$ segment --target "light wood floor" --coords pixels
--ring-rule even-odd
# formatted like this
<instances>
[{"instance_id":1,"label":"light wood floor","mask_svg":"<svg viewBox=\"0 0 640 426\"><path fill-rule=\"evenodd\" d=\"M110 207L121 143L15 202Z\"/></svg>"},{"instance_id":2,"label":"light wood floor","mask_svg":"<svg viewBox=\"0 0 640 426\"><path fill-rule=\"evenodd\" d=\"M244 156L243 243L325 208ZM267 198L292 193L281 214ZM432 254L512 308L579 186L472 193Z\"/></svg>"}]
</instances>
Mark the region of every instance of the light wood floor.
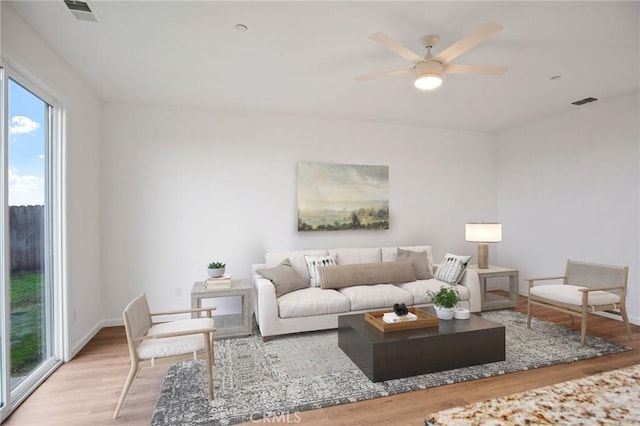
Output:
<instances>
[{"instance_id":1,"label":"light wood floor","mask_svg":"<svg viewBox=\"0 0 640 426\"><path fill-rule=\"evenodd\" d=\"M123 327L109 327L101 330L72 361L63 365L24 402L5 422L6 426L23 425L108 425L113 424L148 425L167 366L144 369L134 384L118 419L114 421L111 417L129 368L129 359ZM631 346L635 349L625 353L478 380L322 409L289 415L288 422L309 425L410 425L423 425L425 416L431 412L505 395L640 363L640 326L631 326L635 338L629 342L621 322L601 317L590 315L588 333ZM570 328L569 316L536 306L534 315ZM518 310L526 313L526 298L521 297Z\"/></svg>"}]
</instances>

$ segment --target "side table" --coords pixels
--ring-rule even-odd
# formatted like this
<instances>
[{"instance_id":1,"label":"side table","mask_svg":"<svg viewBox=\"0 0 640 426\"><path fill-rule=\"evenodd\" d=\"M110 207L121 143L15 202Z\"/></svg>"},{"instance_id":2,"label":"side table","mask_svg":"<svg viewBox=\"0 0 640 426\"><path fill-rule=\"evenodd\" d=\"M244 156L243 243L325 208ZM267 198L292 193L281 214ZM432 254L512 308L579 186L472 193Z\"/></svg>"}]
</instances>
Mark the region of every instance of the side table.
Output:
<instances>
[{"instance_id":1,"label":"side table","mask_svg":"<svg viewBox=\"0 0 640 426\"><path fill-rule=\"evenodd\" d=\"M214 316L216 331L214 335L215 338L242 336L247 336L252 334L252 289L246 280L232 280L230 288L207 288L205 282L194 282L191 292L191 308L200 308L202 299L235 296L240 296L242 299L242 312L239 314L231 314ZM194 317L198 314L192 314Z\"/></svg>"},{"instance_id":2,"label":"side table","mask_svg":"<svg viewBox=\"0 0 640 426\"><path fill-rule=\"evenodd\" d=\"M468 269L478 273L479 279L481 298L481 311L509 308L517 306L518 302L519 292L518 281L519 271L515 269L499 267L491 265L486 269L480 269L475 265L469 265ZM497 278L499 277L509 277L509 296L505 297L495 294L487 292L487 278Z\"/></svg>"}]
</instances>

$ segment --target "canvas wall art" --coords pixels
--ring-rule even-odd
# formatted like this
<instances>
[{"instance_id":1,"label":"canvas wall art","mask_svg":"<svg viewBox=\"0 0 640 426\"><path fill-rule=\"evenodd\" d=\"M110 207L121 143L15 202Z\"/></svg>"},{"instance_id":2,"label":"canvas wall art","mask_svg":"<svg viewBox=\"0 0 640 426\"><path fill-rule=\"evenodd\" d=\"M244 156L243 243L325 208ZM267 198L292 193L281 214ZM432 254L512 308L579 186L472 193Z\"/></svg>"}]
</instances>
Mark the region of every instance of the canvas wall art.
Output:
<instances>
[{"instance_id":1,"label":"canvas wall art","mask_svg":"<svg viewBox=\"0 0 640 426\"><path fill-rule=\"evenodd\" d=\"M300 162L298 166L297 197L298 207L298 231L364 230L380 230L389 229L389 204L388 189L389 173L388 166L366 165L354 165Z\"/></svg>"}]
</instances>

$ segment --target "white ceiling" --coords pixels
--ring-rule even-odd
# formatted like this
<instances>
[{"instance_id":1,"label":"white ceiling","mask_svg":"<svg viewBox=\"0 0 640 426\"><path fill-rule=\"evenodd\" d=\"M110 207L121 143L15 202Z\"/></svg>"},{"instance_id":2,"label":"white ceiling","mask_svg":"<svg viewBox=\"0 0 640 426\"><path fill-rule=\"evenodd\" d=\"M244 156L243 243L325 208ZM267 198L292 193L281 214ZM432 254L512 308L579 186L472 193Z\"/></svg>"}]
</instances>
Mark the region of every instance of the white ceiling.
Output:
<instances>
[{"instance_id":1,"label":"white ceiling","mask_svg":"<svg viewBox=\"0 0 640 426\"><path fill-rule=\"evenodd\" d=\"M10 2L16 10L104 101L207 107L415 125L421 126L486 131L501 131L578 108L569 103L590 96L606 100L640 91L640 2L629 2L337 2L91 1L100 23L77 21L61 0ZM414 89L410 74L357 83L355 76L411 66L408 62L367 38L375 32L383 32L421 55L425 53L418 40L424 35L434 33L442 38L433 53L438 52L488 21L499 22L505 29L456 59L453 63L509 66L504 76L446 75L442 87L430 93ZM233 26L239 23L249 26L246 32L237 32ZM553 75L562 75L561 80L549 80Z\"/></svg>"}]
</instances>

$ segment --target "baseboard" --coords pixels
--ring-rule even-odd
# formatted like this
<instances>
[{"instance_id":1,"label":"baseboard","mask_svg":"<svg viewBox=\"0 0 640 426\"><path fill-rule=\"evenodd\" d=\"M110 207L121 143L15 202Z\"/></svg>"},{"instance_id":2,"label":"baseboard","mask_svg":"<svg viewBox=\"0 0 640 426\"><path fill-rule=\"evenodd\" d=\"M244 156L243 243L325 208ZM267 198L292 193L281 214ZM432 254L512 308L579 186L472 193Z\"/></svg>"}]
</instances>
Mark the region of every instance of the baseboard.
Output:
<instances>
[{"instance_id":1,"label":"baseboard","mask_svg":"<svg viewBox=\"0 0 640 426\"><path fill-rule=\"evenodd\" d=\"M622 322L622 318L620 315L612 314L605 312L597 312L593 314L595 314L608 318L617 320L621 322ZM629 316L629 322L632 324L636 325L640 325L640 318L633 316Z\"/></svg>"},{"instance_id":2,"label":"baseboard","mask_svg":"<svg viewBox=\"0 0 640 426\"><path fill-rule=\"evenodd\" d=\"M103 320L102 324L102 328L103 327L125 326L122 318L115 318L111 319L107 319Z\"/></svg>"},{"instance_id":3,"label":"baseboard","mask_svg":"<svg viewBox=\"0 0 640 426\"><path fill-rule=\"evenodd\" d=\"M73 348L70 348L69 352L65 356L65 362L67 362L74 358L78 353L103 327L103 323L102 322L95 325L84 337L80 339L80 341L75 344Z\"/></svg>"},{"instance_id":4,"label":"baseboard","mask_svg":"<svg viewBox=\"0 0 640 426\"><path fill-rule=\"evenodd\" d=\"M87 343L104 327L124 326L123 319L108 319L102 321L94 326L83 338L74 345L65 356L64 362L67 362L74 358Z\"/></svg>"}]
</instances>

